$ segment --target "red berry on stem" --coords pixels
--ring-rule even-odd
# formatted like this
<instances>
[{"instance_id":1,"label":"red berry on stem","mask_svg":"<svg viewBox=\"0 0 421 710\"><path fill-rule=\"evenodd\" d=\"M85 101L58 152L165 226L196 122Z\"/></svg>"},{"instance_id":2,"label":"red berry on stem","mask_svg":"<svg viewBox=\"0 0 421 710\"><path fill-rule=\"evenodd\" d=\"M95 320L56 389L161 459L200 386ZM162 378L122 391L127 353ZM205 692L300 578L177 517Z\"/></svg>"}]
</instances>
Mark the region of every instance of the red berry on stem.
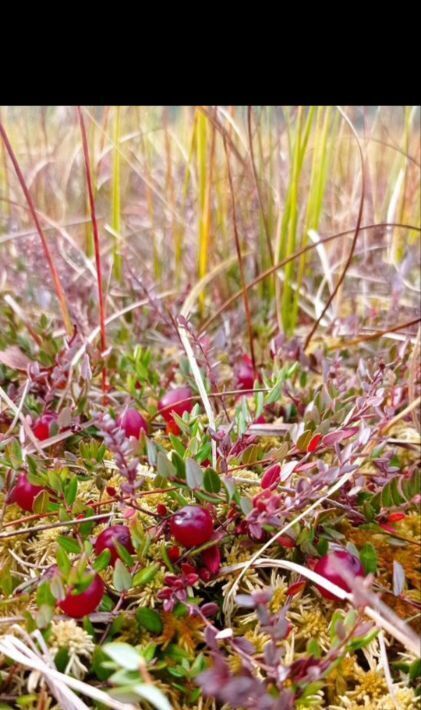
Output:
<instances>
[{"instance_id":1,"label":"red berry on stem","mask_svg":"<svg viewBox=\"0 0 421 710\"><path fill-rule=\"evenodd\" d=\"M58 417L56 413L52 412L50 413L45 413L40 417L36 419L32 428L33 433L38 439L42 441L48 439L52 436L51 429L52 424L57 422Z\"/></svg>"},{"instance_id":2,"label":"red berry on stem","mask_svg":"<svg viewBox=\"0 0 421 710\"><path fill-rule=\"evenodd\" d=\"M29 512L33 512L33 506L35 498L41 491L45 490L43 487L31 484L28 479L26 474L23 471L18 477L15 485L9 495L8 500L9 503L16 503L21 509Z\"/></svg>"},{"instance_id":3,"label":"red berry on stem","mask_svg":"<svg viewBox=\"0 0 421 710\"><path fill-rule=\"evenodd\" d=\"M319 574L345 591L350 592L350 588L341 573L341 569L345 570L351 577L364 576L364 569L358 558L345 550L336 550L319 559L313 571ZM338 600L336 596L320 586L315 585L325 599Z\"/></svg>"},{"instance_id":4,"label":"red berry on stem","mask_svg":"<svg viewBox=\"0 0 421 710\"><path fill-rule=\"evenodd\" d=\"M158 410L166 421L169 422L173 420L173 414L174 412L181 418L184 412L191 412L195 403L188 399L192 397L192 390L187 386L183 386L168 391L158 403Z\"/></svg>"},{"instance_id":5,"label":"red berry on stem","mask_svg":"<svg viewBox=\"0 0 421 710\"><path fill-rule=\"evenodd\" d=\"M175 546L174 546L168 549L168 556L171 562L177 562L181 555L181 552L179 548Z\"/></svg>"},{"instance_id":6,"label":"red berry on stem","mask_svg":"<svg viewBox=\"0 0 421 710\"><path fill-rule=\"evenodd\" d=\"M147 433L147 423L143 416L136 410L132 408L128 408L121 417L117 418L117 425L124 430L125 435L128 437L140 438L141 432Z\"/></svg>"},{"instance_id":7,"label":"red berry on stem","mask_svg":"<svg viewBox=\"0 0 421 710\"><path fill-rule=\"evenodd\" d=\"M73 618L81 618L95 611L101 602L105 591L105 586L101 577L97 573L89 587L85 591L80 594L72 594L70 589L64 599L57 604L64 613Z\"/></svg>"},{"instance_id":8,"label":"red berry on stem","mask_svg":"<svg viewBox=\"0 0 421 710\"><path fill-rule=\"evenodd\" d=\"M116 545L116 542L125 547L131 555L135 552L131 539L130 531L128 527L124 525L115 525L107 528L98 536L94 546L95 552L98 556L105 549L109 550L111 554L110 562L114 565L116 561L119 557Z\"/></svg>"},{"instance_id":9,"label":"red berry on stem","mask_svg":"<svg viewBox=\"0 0 421 710\"><path fill-rule=\"evenodd\" d=\"M171 533L177 542L188 548L201 545L208 541L212 537L213 531L213 522L209 511L199 506L186 506L171 517L170 526Z\"/></svg>"}]
</instances>

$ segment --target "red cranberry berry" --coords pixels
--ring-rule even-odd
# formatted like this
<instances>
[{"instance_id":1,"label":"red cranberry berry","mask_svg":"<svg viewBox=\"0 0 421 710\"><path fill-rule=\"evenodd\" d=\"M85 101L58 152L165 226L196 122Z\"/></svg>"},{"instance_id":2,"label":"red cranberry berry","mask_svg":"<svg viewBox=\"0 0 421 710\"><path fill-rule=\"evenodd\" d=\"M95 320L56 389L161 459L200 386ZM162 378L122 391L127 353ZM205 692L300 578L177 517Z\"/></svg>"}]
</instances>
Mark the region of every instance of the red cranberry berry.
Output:
<instances>
[{"instance_id":1,"label":"red cranberry berry","mask_svg":"<svg viewBox=\"0 0 421 710\"><path fill-rule=\"evenodd\" d=\"M108 549L111 554L110 562L114 565L116 561L119 557L116 545L116 542L125 547L131 555L135 552L131 539L130 531L128 527L124 525L115 525L107 528L99 535L95 543L94 549L96 554L99 556L104 549Z\"/></svg>"},{"instance_id":2,"label":"red cranberry berry","mask_svg":"<svg viewBox=\"0 0 421 710\"><path fill-rule=\"evenodd\" d=\"M347 592L351 591L349 586L341 574L341 568L353 577L360 576L364 576L364 569L357 557L345 550L336 550L321 558L314 567L314 571ZM323 597L330 600L336 600L339 598L322 587L315 585Z\"/></svg>"},{"instance_id":3,"label":"red cranberry berry","mask_svg":"<svg viewBox=\"0 0 421 710\"><path fill-rule=\"evenodd\" d=\"M168 391L158 403L158 410L166 421L169 422L173 420L173 414L174 412L181 418L184 412L191 412L195 403L188 399L192 397L192 390L187 386L182 386Z\"/></svg>"},{"instance_id":4,"label":"red cranberry berry","mask_svg":"<svg viewBox=\"0 0 421 710\"><path fill-rule=\"evenodd\" d=\"M43 487L31 484L24 472L20 473L14 486L8 497L8 502L17 504L21 509L29 512L33 512L33 506L35 498L41 491L45 490Z\"/></svg>"},{"instance_id":5,"label":"red cranberry berry","mask_svg":"<svg viewBox=\"0 0 421 710\"><path fill-rule=\"evenodd\" d=\"M202 545L212 537L213 531L213 522L209 511L199 506L186 506L173 515L170 521L170 527L171 533L177 542L188 548Z\"/></svg>"},{"instance_id":6,"label":"red cranberry berry","mask_svg":"<svg viewBox=\"0 0 421 710\"><path fill-rule=\"evenodd\" d=\"M176 546L172 546L172 547L168 549L168 556L171 562L176 563L181 556L181 552L179 548Z\"/></svg>"},{"instance_id":7,"label":"red cranberry berry","mask_svg":"<svg viewBox=\"0 0 421 710\"><path fill-rule=\"evenodd\" d=\"M251 358L247 355L243 355L240 362L234 368L234 375L235 373L237 387L240 389L253 389L254 383L255 378L256 380L256 375Z\"/></svg>"},{"instance_id":8,"label":"red cranberry berry","mask_svg":"<svg viewBox=\"0 0 421 710\"><path fill-rule=\"evenodd\" d=\"M147 423L143 416L136 410L132 408L128 408L121 417L117 419L118 426L123 429L127 437L134 437L139 439L141 432L147 433Z\"/></svg>"},{"instance_id":9,"label":"red cranberry berry","mask_svg":"<svg viewBox=\"0 0 421 710\"><path fill-rule=\"evenodd\" d=\"M56 423L58 418L56 413L52 412L50 413L45 413L40 417L36 419L32 428L33 433L38 439L42 441L48 439L52 435L51 430L52 424Z\"/></svg>"},{"instance_id":10,"label":"red cranberry berry","mask_svg":"<svg viewBox=\"0 0 421 710\"><path fill-rule=\"evenodd\" d=\"M105 591L105 586L101 577L97 573L89 587L85 591L80 594L72 594L70 589L64 599L57 604L64 613L73 618L81 618L95 611L101 602Z\"/></svg>"}]
</instances>

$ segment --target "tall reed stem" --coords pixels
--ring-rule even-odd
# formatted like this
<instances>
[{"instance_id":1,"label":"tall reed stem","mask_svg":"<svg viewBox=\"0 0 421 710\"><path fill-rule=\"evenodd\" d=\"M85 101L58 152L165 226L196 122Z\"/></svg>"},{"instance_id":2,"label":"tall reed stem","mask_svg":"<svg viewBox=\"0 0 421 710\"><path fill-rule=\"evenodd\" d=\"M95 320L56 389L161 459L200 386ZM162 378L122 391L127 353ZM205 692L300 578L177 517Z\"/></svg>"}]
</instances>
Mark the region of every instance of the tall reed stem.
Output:
<instances>
[{"instance_id":1,"label":"tall reed stem","mask_svg":"<svg viewBox=\"0 0 421 710\"><path fill-rule=\"evenodd\" d=\"M77 106L77 111L80 125L85 166L89 200L93 231L96 265L100 314L101 349L104 354L107 348L106 343L105 314L105 304L103 294L103 285L99 233L96 214L92 178L91 174L86 129L81 108ZM102 388L105 393L107 389L106 374L106 367L104 361L102 372Z\"/></svg>"}]
</instances>

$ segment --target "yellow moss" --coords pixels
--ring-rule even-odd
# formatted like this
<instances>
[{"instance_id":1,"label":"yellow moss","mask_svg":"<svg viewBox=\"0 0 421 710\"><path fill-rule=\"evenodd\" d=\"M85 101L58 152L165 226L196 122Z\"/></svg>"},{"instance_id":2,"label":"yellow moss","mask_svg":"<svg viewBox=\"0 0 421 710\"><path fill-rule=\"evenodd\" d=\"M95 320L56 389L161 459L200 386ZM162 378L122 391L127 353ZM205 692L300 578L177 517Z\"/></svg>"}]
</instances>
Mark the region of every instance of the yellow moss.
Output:
<instances>
[{"instance_id":1,"label":"yellow moss","mask_svg":"<svg viewBox=\"0 0 421 710\"><path fill-rule=\"evenodd\" d=\"M395 528L397 532L405 537L413 539L419 541L421 538L421 516L417 511L412 511L403 519L395 524Z\"/></svg>"},{"instance_id":2,"label":"yellow moss","mask_svg":"<svg viewBox=\"0 0 421 710\"><path fill-rule=\"evenodd\" d=\"M412 688L401 688L394 685L394 691L393 698L388 692L380 694L374 697L367 694L357 699L349 697L352 694L343 695L338 698L338 704L332 704L328 706L330 710L363 710L417 710L419 707L419 702Z\"/></svg>"},{"instance_id":3,"label":"yellow moss","mask_svg":"<svg viewBox=\"0 0 421 710\"><path fill-rule=\"evenodd\" d=\"M367 697L371 700L377 700L383 696L387 691L387 686L384 673L375 669L367 671L366 672L359 667L356 670L356 675L358 679L358 686L353 690L348 692L348 696L352 699L362 701Z\"/></svg>"},{"instance_id":4,"label":"yellow moss","mask_svg":"<svg viewBox=\"0 0 421 710\"><path fill-rule=\"evenodd\" d=\"M177 619L174 614L170 612L163 612L162 616L163 624L163 630L161 636L157 639L157 643L162 644L163 648L167 647L175 639L180 647L191 653L195 650L198 644L203 643L203 621L198 617L185 616Z\"/></svg>"},{"instance_id":5,"label":"yellow moss","mask_svg":"<svg viewBox=\"0 0 421 710\"><path fill-rule=\"evenodd\" d=\"M51 634L49 638L50 652L53 658L60 649L67 649L69 656L69 660L64 673L70 673L78 678L82 678L89 669L82 663L81 658L85 659L89 661L95 648L95 644L91 636L72 619L55 622L53 621L51 625Z\"/></svg>"},{"instance_id":6,"label":"yellow moss","mask_svg":"<svg viewBox=\"0 0 421 710\"><path fill-rule=\"evenodd\" d=\"M244 633L244 637L254 646L257 654L263 654L265 647L270 641L269 635L265 634L254 628L253 630L249 630Z\"/></svg>"},{"instance_id":7,"label":"yellow moss","mask_svg":"<svg viewBox=\"0 0 421 710\"><path fill-rule=\"evenodd\" d=\"M328 649L330 644L329 640L328 623L325 613L321 611L317 606L311 609L303 609L297 612L291 611L286 617L294 624L296 640L307 641L315 637L323 649Z\"/></svg>"}]
</instances>

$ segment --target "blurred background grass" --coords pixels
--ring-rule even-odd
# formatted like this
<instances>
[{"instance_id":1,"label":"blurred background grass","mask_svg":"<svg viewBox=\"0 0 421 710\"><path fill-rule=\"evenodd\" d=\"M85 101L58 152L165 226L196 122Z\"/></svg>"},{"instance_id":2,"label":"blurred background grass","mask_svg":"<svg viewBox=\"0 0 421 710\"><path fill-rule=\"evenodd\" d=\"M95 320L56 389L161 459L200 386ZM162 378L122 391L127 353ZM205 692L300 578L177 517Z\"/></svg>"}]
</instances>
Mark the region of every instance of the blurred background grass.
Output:
<instances>
[{"instance_id":1,"label":"blurred background grass","mask_svg":"<svg viewBox=\"0 0 421 710\"><path fill-rule=\"evenodd\" d=\"M233 218L234 211L247 282L303 247L324 237L351 229L351 233L301 255L256 286L251 303L252 318L277 324L290 336L300 323L312 323L320 316L344 266L352 243L362 189L362 171L357 139L336 107L135 107L83 107L99 225L108 312L124 306L133 294L133 285L183 293L236 253ZM93 236L88 204L80 129L74 107L0 107L0 119L10 139L54 255L74 320L83 311L92 322L96 304ZM420 107L346 107L342 109L357 133L366 164L362 225L396 223L418 226L420 217ZM419 306L419 234L410 229L380 227L359 232L353 260L343 286L322 321L325 326L337 315L370 317L385 327L394 319L409 320ZM55 302L48 297L49 277L28 208L3 142L0 146L0 255L2 292L17 291L23 307L55 309ZM203 323L241 284L237 259L215 277L210 288L199 296L198 314ZM228 188L227 157L231 165L233 192Z\"/></svg>"}]
</instances>

